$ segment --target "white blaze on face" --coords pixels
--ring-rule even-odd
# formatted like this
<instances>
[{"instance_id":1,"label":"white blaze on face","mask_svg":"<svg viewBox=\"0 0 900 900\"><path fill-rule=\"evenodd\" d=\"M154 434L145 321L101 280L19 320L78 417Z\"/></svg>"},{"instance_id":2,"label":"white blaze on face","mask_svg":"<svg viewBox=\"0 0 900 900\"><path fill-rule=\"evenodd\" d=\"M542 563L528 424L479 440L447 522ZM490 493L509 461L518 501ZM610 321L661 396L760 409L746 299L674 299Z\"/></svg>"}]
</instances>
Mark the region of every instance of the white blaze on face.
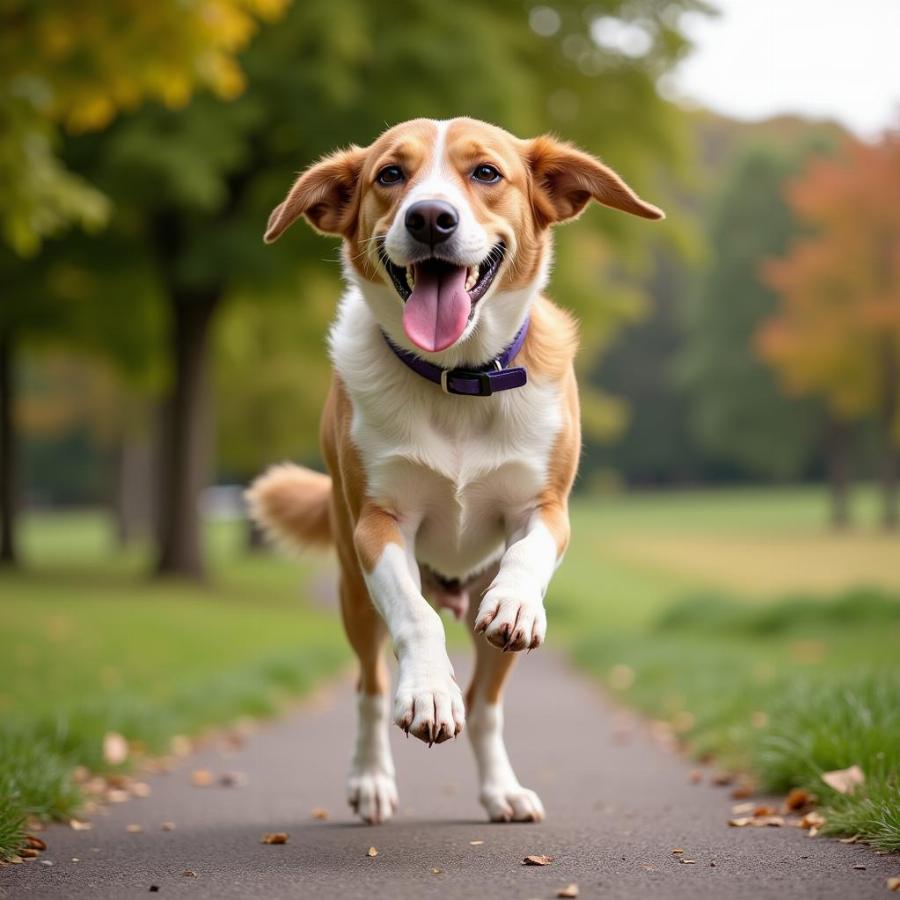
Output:
<instances>
[{"instance_id":1,"label":"white blaze on face","mask_svg":"<svg viewBox=\"0 0 900 900\"><path fill-rule=\"evenodd\" d=\"M402 324L407 336L418 348L431 352L441 351L455 344L466 330L472 314L472 300L469 293L478 278L478 267L491 251L490 238L473 213L447 158L446 139L450 123L438 120L435 124L435 140L428 166L420 178L414 183L397 212L385 239L385 251L393 262L407 267L407 279L412 292L405 302ZM431 249L411 236L406 226L407 213L415 203L437 199L450 204L458 216L457 227L449 238ZM442 262L436 263L432 256L438 257Z\"/></svg>"}]
</instances>

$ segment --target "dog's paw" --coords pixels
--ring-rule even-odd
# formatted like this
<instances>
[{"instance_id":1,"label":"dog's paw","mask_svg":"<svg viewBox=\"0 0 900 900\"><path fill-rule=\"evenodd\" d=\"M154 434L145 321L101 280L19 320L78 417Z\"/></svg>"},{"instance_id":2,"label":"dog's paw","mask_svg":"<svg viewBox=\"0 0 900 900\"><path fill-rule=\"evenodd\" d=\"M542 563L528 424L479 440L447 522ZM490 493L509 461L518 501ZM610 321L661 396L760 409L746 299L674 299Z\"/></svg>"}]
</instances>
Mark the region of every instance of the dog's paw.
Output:
<instances>
[{"instance_id":1,"label":"dog's paw","mask_svg":"<svg viewBox=\"0 0 900 900\"><path fill-rule=\"evenodd\" d=\"M519 785L502 788L484 788L480 796L480 801L487 811L491 821L500 822L542 822L546 816L540 799L535 792Z\"/></svg>"},{"instance_id":2,"label":"dog's paw","mask_svg":"<svg viewBox=\"0 0 900 900\"><path fill-rule=\"evenodd\" d=\"M495 582L485 595L480 605L474 626L476 633L482 633L490 643L502 650L515 651L536 649L545 641L547 622L542 600L536 592L527 589L506 587L502 582Z\"/></svg>"},{"instance_id":3,"label":"dog's paw","mask_svg":"<svg viewBox=\"0 0 900 900\"><path fill-rule=\"evenodd\" d=\"M347 781L347 796L349 805L367 824L379 824L391 818L398 809L398 797L394 776L382 772L366 769L359 771L351 771Z\"/></svg>"},{"instance_id":4,"label":"dog's paw","mask_svg":"<svg viewBox=\"0 0 900 900\"><path fill-rule=\"evenodd\" d=\"M408 735L412 735L429 744L440 743L456 736L463 730L465 719L465 708L461 692L455 680L448 659L445 672L434 673L434 664L428 665L429 673L417 675L409 671L414 666L406 666L401 662L399 680L394 706L394 721Z\"/></svg>"}]
</instances>

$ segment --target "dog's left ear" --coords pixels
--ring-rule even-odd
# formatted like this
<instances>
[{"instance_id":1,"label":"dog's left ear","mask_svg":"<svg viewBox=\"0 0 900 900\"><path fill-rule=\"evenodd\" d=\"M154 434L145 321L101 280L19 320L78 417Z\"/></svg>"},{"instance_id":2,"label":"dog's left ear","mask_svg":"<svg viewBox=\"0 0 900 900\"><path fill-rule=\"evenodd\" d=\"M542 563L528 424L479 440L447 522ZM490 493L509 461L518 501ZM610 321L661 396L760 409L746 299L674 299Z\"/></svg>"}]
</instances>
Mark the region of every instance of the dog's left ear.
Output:
<instances>
[{"instance_id":1,"label":"dog's left ear","mask_svg":"<svg viewBox=\"0 0 900 900\"><path fill-rule=\"evenodd\" d=\"M349 149L335 152L316 163L299 176L283 201L271 213L264 236L265 243L272 243L301 216L305 217L313 227L321 233L333 235L346 235L352 231L356 219L357 205L357 185L367 150L352 145Z\"/></svg>"},{"instance_id":2,"label":"dog's left ear","mask_svg":"<svg viewBox=\"0 0 900 900\"><path fill-rule=\"evenodd\" d=\"M538 219L544 226L573 219L580 215L590 200L648 219L663 219L665 214L659 208L643 200L611 169L592 156L571 145L548 136L543 136L528 142L526 146L527 161L534 181L533 201Z\"/></svg>"}]
</instances>

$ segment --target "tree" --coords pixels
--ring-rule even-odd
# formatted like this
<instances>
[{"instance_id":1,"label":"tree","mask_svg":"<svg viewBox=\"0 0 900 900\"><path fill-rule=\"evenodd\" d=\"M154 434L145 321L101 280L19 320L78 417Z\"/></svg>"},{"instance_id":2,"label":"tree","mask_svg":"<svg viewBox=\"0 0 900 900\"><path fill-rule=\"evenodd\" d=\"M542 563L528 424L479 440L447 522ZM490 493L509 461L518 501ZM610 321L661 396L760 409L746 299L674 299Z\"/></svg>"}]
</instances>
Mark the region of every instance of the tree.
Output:
<instances>
[{"instance_id":1,"label":"tree","mask_svg":"<svg viewBox=\"0 0 900 900\"><path fill-rule=\"evenodd\" d=\"M647 182L663 155L677 149L678 113L656 94L655 79L688 49L677 25L679 11L705 8L692 0L659 5L609 2L603 16L586 2L566 2L528 17L518 2L503 0L488 7L470 0L450 5L440 0L397 0L389 15L362 0L336 0L328 4L295 4L281 24L261 32L242 59L249 87L237 101L227 104L205 94L177 113L154 105L120 121L104 135L70 142L67 162L117 201L111 231L130 246L127 258L147 264L170 323L171 383L166 406L158 572L201 576L203 569L196 502L207 466L205 374L211 326L220 309L232 299L296 290L299 316L304 294L297 276L326 254L332 261L317 265L333 273L335 254L314 237L299 231L275 248L263 248L259 238L269 211L281 198L293 172L338 145L374 139L386 123L424 114L439 117L467 114L499 122L525 134L556 128L600 153L630 177ZM565 300L583 314L587 336L599 333L610 316L596 301L596 275L605 271L604 259L589 267L576 261L565 270ZM640 32L642 44L604 45L590 39L597 20L627 15L632 38ZM629 228L622 217L592 213L593 231L627 247ZM561 243L562 255L578 245L575 238Z\"/></svg>"},{"instance_id":2,"label":"tree","mask_svg":"<svg viewBox=\"0 0 900 900\"><path fill-rule=\"evenodd\" d=\"M794 240L786 254L768 263L765 279L782 295L779 309L761 328L758 345L761 355L776 370L791 394L821 396L838 421L877 416L883 435L881 476L884 526L893 530L898 524L898 462L900 443L900 134L888 133L876 144L848 140L838 158L814 160L790 185L786 196L792 212L809 228L809 233Z\"/></svg>"},{"instance_id":3,"label":"tree","mask_svg":"<svg viewBox=\"0 0 900 900\"><path fill-rule=\"evenodd\" d=\"M777 307L777 294L760 279L759 267L763 258L783 251L796 227L781 193L784 182L810 150L807 144L791 151L759 146L748 148L734 163L713 205L708 227L710 260L695 298L686 308L684 345L676 364L677 379L689 395L689 423L699 443L718 459L732 461L751 473L784 478L804 472L817 450L822 416L814 402L785 398L771 372L754 353L753 338L760 324Z\"/></svg>"}]
</instances>

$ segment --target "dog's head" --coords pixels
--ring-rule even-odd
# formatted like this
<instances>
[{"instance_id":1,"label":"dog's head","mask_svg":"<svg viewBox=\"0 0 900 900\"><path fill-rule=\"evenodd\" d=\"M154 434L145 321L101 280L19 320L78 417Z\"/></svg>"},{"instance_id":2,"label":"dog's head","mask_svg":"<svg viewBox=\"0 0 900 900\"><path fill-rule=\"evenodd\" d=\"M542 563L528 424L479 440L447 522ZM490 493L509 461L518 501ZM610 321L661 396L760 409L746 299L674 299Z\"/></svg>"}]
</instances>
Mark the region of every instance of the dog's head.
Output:
<instances>
[{"instance_id":1,"label":"dog's head","mask_svg":"<svg viewBox=\"0 0 900 900\"><path fill-rule=\"evenodd\" d=\"M546 279L550 251L549 226L578 217L590 200L649 219L662 219L662 211L640 199L616 173L585 152L547 136L524 141L495 126L461 117L450 121L412 120L389 129L367 148L352 147L332 154L302 173L270 218L264 240L273 242L301 215L319 232L343 236L348 275L357 283L380 325L393 339L426 356L463 347L474 335L482 334L488 358L508 343Z\"/></svg>"}]
</instances>

